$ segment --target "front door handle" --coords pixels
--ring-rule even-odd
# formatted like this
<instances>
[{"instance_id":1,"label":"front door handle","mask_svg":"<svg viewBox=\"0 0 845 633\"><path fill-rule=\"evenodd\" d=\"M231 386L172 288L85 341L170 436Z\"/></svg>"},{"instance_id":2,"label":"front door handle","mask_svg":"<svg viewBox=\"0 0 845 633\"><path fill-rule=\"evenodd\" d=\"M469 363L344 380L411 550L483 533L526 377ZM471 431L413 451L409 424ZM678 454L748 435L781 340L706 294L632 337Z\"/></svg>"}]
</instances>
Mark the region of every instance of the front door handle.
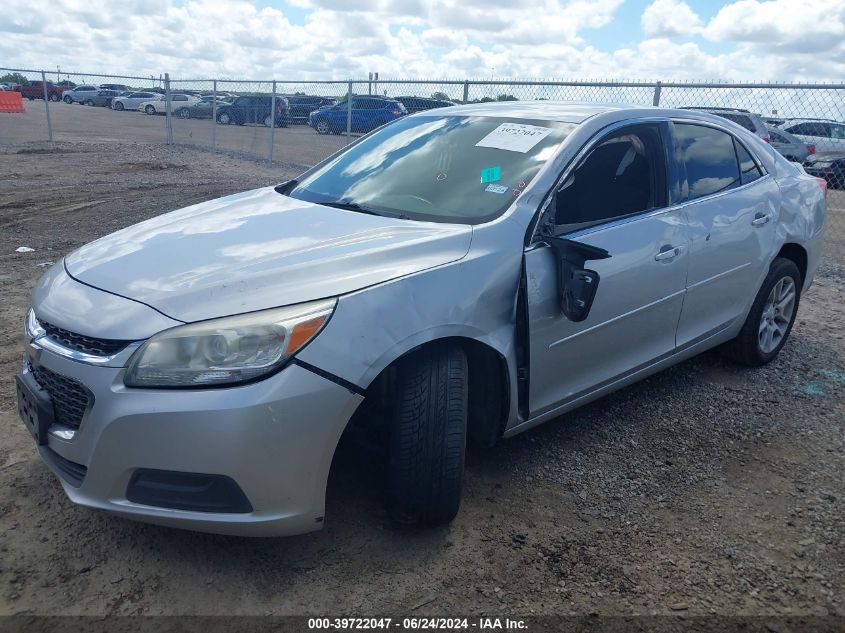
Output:
<instances>
[{"instance_id":1,"label":"front door handle","mask_svg":"<svg viewBox=\"0 0 845 633\"><path fill-rule=\"evenodd\" d=\"M655 255L654 259L657 261L667 261L672 259L678 256L681 252L683 247L681 246L674 247L669 245L666 245L660 248L662 249Z\"/></svg>"},{"instance_id":2,"label":"front door handle","mask_svg":"<svg viewBox=\"0 0 845 633\"><path fill-rule=\"evenodd\" d=\"M768 223L771 219L770 215L760 212L758 212L755 216L751 223L753 226L757 227L762 226Z\"/></svg>"}]
</instances>

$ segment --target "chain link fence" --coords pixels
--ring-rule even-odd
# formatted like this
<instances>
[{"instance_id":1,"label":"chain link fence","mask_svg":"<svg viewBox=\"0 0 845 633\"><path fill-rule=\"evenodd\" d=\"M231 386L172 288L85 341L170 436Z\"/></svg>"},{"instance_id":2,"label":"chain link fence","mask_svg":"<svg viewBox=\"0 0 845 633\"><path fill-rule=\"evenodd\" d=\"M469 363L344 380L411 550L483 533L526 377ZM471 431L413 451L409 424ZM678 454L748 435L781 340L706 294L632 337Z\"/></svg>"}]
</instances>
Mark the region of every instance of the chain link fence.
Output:
<instances>
[{"instance_id":1,"label":"chain link fence","mask_svg":"<svg viewBox=\"0 0 845 633\"><path fill-rule=\"evenodd\" d=\"M39 140L59 141L161 143L186 145L241 154L305 169L344 147L356 137L405 114L456 104L519 100L571 101L707 109L730 119L767 138L778 151L829 182L828 256L845 263L845 84L718 83L562 81L394 80L321 81L201 79L170 78L167 73L145 76L123 76L0 68L0 81L21 92L26 104L26 114L0 118L0 143Z\"/></svg>"}]
</instances>

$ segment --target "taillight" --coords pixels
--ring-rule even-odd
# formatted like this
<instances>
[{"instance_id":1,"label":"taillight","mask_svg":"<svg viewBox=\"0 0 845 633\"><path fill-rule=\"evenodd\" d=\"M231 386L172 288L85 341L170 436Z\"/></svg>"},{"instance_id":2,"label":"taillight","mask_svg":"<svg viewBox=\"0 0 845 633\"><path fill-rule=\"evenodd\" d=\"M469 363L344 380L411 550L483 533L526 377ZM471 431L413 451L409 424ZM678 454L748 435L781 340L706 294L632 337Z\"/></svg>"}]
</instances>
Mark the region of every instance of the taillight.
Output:
<instances>
[{"instance_id":1,"label":"taillight","mask_svg":"<svg viewBox=\"0 0 845 633\"><path fill-rule=\"evenodd\" d=\"M818 177L813 177L822 190L826 201L827 198L828 188L828 183L826 179Z\"/></svg>"},{"instance_id":2,"label":"taillight","mask_svg":"<svg viewBox=\"0 0 845 633\"><path fill-rule=\"evenodd\" d=\"M816 153L816 149L815 145L811 144L807 144L807 146L806 146L808 154L814 154Z\"/></svg>"},{"instance_id":3,"label":"taillight","mask_svg":"<svg viewBox=\"0 0 845 633\"><path fill-rule=\"evenodd\" d=\"M763 137L762 136L762 140L767 143L770 143L770 138L767 136Z\"/></svg>"},{"instance_id":4,"label":"taillight","mask_svg":"<svg viewBox=\"0 0 845 633\"><path fill-rule=\"evenodd\" d=\"M396 116L399 116L403 113L398 109L393 109L389 111L391 112L390 113Z\"/></svg>"}]
</instances>

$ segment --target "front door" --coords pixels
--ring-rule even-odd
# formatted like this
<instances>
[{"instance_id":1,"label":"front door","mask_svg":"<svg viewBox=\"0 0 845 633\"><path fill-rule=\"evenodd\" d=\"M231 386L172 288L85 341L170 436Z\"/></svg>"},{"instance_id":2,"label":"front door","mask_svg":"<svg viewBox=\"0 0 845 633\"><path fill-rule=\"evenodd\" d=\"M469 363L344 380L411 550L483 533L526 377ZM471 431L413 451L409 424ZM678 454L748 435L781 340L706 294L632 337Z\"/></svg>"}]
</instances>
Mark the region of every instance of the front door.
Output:
<instances>
[{"instance_id":1,"label":"front door","mask_svg":"<svg viewBox=\"0 0 845 633\"><path fill-rule=\"evenodd\" d=\"M557 235L608 251L610 258L587 261L583 267L596 271L600 278L592 308L585 320L575 323L562 314L558 282L558 256L538 237L525 254L526 291L529 327L529 405L531 417L566 404L642 369L675 350L675 333L684 298L688 259L688 229L682 211L668 207L668 178L664 148L665 126L655 124L623 127L602 138L568 176L553 201Z\"/></svg>"}]
</instances>

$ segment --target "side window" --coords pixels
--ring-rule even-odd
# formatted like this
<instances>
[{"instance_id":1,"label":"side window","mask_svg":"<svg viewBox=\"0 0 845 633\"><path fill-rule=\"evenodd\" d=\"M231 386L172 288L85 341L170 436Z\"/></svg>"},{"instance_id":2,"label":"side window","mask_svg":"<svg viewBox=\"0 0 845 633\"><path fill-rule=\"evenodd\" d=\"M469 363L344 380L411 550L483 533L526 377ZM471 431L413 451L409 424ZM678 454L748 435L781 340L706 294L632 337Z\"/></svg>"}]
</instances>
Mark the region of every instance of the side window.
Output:
<instances>
[{"instance_id":1,"label":"side window","mask_svg":"<svg viewBox=\"0 0 845 633\"><path fill-rule=\"evenodd\" d=\"M577 166L557 192L555 200L555 224L560 225L580 225L593 224L643 212L666 205L666 170L663 142L658 127L650 125L638 125L625 128L601 140Z\"/></svg>"},{"instance_id":2,"label":"side window","mask_svg":"<svg viewBox=\"0 0 845 633\"><path fill-rule=\"evenodd\" d=\"M249 98L247 97L239 97L234 101L233 105L242 106L247 106L249 102Z\"/></svg>"},{"instance_id":3,"label":"side window","mask_svg":"<svg viewBox=\"0 0 845 633\"><path fill-rule=\"evenodd\" d=\"M830 125L830 137L834 139L845 139L845 126L837 125Z\"/></svg>"},{"instance_id":4,"label":"side window","mask_svg":"<svg viewBox=\"0 0 845 633\"><path fill-rule=\"evenodd\" d=\"M732 138L729 134L716 129L697 125L675 123L674 128L675 141L680 160L684 162L686 169L689 199L694 199L735 188L741 183L739 168Z\"/></svg>"},{"instance_id":5,"label":"side window","mask_svg":"<svg viewBox=\"0 0 845 633\"><path fill-rule=\"evenodd\" d=\"M737 157L739 164L741 179L742 184L746 184L754 181L762 177L762 173L750 154L744 146L736 139L734 139Z\"/></svg>"},{"instance_id":6,"label":"side window","mask_svg":"<svg viewBox=\"0 0 845 633\"><path fill-rule=\"evenodd\" d=\"M778 143L791 144L787 138L781 134L769 128L768 132L771 140Z\"/></svg>"}]
</instances>

